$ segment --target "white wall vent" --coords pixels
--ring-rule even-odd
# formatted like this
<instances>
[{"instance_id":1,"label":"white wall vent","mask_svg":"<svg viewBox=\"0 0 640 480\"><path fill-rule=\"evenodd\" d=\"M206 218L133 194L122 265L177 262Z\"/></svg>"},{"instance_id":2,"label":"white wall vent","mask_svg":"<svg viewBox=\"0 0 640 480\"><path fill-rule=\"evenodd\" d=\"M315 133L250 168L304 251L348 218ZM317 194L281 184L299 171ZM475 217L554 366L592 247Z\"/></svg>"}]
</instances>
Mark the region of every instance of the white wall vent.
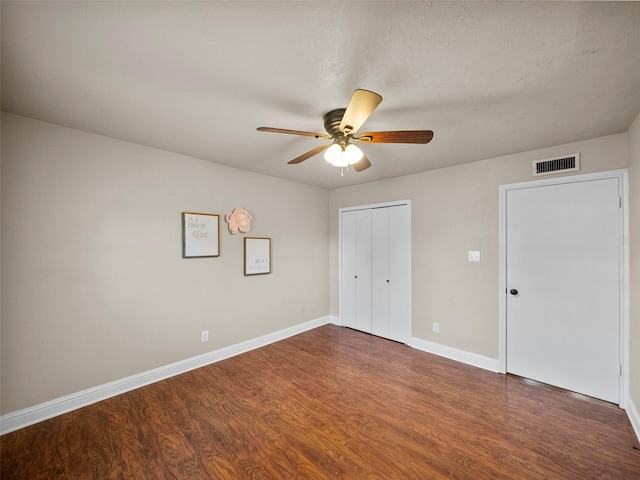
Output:
<instances>
[{"instance_id":1,"label":"white wall vent","mask_svg":"<svg viewBox=\"0 0 640 480\"><path fill-rule=\"evenodd\" d=\"M557 157L534 161L533 164L533 176L538 176L580 170L580 164L579 153L572 154Z\"/></svg>"}]
</instances>

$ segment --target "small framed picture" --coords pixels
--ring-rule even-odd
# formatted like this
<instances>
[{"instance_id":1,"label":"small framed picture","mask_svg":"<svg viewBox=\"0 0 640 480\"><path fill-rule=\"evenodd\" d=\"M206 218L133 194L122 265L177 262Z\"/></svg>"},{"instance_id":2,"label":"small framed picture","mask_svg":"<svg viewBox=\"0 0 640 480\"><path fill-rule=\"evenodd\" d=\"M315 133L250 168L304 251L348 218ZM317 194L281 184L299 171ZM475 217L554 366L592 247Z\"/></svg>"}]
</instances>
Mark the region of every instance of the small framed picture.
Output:
<instances>
[{"instance_id":1,"label":"small framed picture","mask_svg":"<svg viewBox=\"0 0 640 480\"><path fill-rule=\"evenodd\" d=\"M271 238L266 238L244 237L244 275L247 276L252 275L267 274L271 273Z\"/></svg>"},{"instance_id":2,"label":"small framed picture","mask_svg":"<svg viewBox=\"0 0 640 480\"><path fill-rule=\"evenodd\" d=\"M182 212L182 219L183 245L183 258L191 258L216 257L220 255L220 240L219 215L188 212Z\"/></svg>"}]
</instances>

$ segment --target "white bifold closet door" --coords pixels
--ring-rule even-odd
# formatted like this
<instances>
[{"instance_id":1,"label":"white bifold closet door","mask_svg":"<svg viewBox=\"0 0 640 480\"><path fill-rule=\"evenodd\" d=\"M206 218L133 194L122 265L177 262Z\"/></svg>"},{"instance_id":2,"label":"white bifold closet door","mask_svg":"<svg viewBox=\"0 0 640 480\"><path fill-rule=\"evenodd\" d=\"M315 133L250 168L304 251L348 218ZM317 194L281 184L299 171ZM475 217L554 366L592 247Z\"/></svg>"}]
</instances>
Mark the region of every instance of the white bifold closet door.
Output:
<instances>
[{"instance_id":1,"label":"white bifold closet door","mask_svg":"<svg viewBox=\"0 0 640 480\"><path fill-rule=\"evenodd\" d=\"M343 288L342 305L343 325L390 339L407 343L410 335L410 300L411 296L410 261L410 210L407 204L346 211L342 212L342 281Z\"/></svg>"}]
</instances>

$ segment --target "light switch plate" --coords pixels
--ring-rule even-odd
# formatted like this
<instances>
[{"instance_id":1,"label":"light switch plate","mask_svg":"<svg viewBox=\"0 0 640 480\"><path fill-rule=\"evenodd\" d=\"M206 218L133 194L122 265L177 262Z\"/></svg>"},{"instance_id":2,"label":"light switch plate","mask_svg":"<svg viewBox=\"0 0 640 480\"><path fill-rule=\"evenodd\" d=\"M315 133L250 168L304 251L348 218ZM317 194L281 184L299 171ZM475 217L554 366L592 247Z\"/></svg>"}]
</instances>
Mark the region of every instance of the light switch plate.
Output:
<instances>
[{"instance_id":1,"label":"light switch plate","mask_svg":"<svg viewBox=\"0 0 640 480\"><path fill-rule=\"evenodd\" d=\"M479 262L480 260L480 251L468 251L468 261L471 262Z\"/></svg>"}]
</instances>

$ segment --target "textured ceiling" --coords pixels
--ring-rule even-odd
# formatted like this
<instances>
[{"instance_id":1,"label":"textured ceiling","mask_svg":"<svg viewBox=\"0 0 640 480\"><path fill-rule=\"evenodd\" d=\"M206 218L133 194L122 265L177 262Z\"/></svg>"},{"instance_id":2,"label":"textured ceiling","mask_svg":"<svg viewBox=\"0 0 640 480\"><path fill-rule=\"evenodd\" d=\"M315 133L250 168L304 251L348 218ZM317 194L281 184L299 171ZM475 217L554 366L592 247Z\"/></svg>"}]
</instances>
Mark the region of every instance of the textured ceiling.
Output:
<instances>
[{"instance_id":1,"label":"textured ceiling","mask_svg":"<svg viewBox=\"0 0 640 480\"><path fill-rule=\"evenodd\" d=\"M626 131L640 109L640 2L434 2L1 2L2 107L4 111L320 187L335 188ZM285 162L321 144L324 140L255 131L260 126L323 132L322 117L329 110L345 107L355 88L371 89L385 98L361 130L432 129L436 135L429 145L365 145L363 149L374 166L363 172L350 171L343 177L319 155L295 166Z\"/></svg>"}]
</instances>

